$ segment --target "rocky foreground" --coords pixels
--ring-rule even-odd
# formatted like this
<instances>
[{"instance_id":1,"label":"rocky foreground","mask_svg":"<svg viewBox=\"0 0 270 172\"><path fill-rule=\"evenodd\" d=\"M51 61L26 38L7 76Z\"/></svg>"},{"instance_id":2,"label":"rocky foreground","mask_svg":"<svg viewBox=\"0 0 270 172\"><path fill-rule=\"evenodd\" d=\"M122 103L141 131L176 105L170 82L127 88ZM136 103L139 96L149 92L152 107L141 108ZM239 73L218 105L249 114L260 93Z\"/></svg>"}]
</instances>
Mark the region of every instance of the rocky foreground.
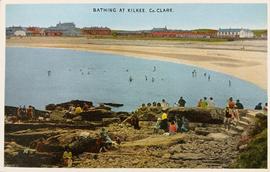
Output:
<instances>
[{"instance_id":1,"label":"rocky foreground","mask_svg":"<svg viewBox=\"0 0 270 172\"><path fill-rule=\"evenodd\" d=\"M19 123L5 124L5 166L18 167L64 167L61 158L66 144L71 147L73 155L73 163L72 167L81 168L228 168L237 160L238 154L246 148L246 142L241 143L244 131L250 130L254 124L257 111L241 111L240 116L241 120L237 126L233 126L231 131L225 130L222 123L222 109L207 109L207 110L187 108L175 108L168 111L169 117L185 114L190 121L190 130L185 133L179 133L169 136L162 132L154 134L153 130L155 122L153 115L141 114L140 119L140 130L136 130L128 123L122 123L132 114L115 113L109 110L103 111L105 115L106 120L99 118L94 118L93 113L91 118L85 118L86 114L81 115L85 120L67 120L63 118L64 114L60 111L53 111L55 117L50 122L36 121L26 121ZM106 128L112 140L120 139L121 143L115 146L109 151L99 153L99 146L97 141L101 126ZM43 138L42 144L39 143L41 138ZM57 113L60 120L56 120ZM107 116L110 114L111 118Z\"/></svg>"}]
</instances>

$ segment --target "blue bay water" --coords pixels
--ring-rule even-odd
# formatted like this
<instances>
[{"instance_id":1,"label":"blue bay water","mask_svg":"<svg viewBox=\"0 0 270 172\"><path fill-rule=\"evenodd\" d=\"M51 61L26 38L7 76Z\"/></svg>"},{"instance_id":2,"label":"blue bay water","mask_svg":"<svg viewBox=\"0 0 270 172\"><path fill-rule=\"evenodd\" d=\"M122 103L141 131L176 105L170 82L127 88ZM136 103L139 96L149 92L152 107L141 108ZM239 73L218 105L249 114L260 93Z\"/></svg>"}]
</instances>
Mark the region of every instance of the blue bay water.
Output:
<instances>
[{"instance_id":1,"label":"blue bay water","mask_svg":"<svg viewBox=\"0 0 270 172\"><path fill-rule=\"evenodd\" d=\"M176 103L181 95L187 102L186 106L195 106L200 98L212 96L217 106L224 107L228 98L232 96L235 99L240 99L244 106L248 108L253 108L259 102L263 103L267 101L267 93L255 85L228 75L223 74L195 67L167 62L126 57L124 56L80 51L61 49L33 48L6 48L6 55L5 101L5 105L19 106L20 105L33 105L39 109L45 109L45 105L52 103L60 103L76 99L92 101L96 104L104 102L123 103L125 106L114 110L121 110L132 111L143 103L153 102L154 101L159 102L164 98L171 104ZM205 72L212 77L210 81L203 75ZM197 72L197 77L192 77L192 72L195 68ZM228 81L231 80L232 85L229 87ZM155 65L157 71L153 71ZM48 74L49 69L51 73L49 77ZM132 82L128 81L131 76ZM145 79L145 74L147 77L147 82ZM153 76L154 82L151 81Z\"/></svg>"}]
</instances>

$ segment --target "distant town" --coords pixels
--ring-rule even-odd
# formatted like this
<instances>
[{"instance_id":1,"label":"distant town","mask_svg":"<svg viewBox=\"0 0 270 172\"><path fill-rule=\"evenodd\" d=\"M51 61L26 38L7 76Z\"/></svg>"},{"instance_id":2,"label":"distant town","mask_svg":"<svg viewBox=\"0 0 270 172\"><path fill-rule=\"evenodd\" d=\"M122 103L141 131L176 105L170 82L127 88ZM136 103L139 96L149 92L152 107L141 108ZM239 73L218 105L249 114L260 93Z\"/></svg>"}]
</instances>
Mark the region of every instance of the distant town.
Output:
<instances>
[{"instance_id":1,"label":"distant town","mask_svg":"<svg viewBox=\"0 0 270 172\"><path fill-rule=\"evenodd\" d=\"M11 37L30 37L34 36L65 37L93 36L110 37L130 37L161 38L173 38L203 39L226 39L230 40L241 39L267 39L267 30L252 30L245 28L220 28L216 30L212 29L198 29L192 30L170 29L166 27L160 28L154 28L150 30L139 30L135 31L119 30L113 30L107 27L88 27L78 28L73 22L67 23L62 23L60 22L54 26L44 28L36 26L25 27L21 26L12 26L6 28L6 35L7 39Z\"/></svg>"}]
</instances>

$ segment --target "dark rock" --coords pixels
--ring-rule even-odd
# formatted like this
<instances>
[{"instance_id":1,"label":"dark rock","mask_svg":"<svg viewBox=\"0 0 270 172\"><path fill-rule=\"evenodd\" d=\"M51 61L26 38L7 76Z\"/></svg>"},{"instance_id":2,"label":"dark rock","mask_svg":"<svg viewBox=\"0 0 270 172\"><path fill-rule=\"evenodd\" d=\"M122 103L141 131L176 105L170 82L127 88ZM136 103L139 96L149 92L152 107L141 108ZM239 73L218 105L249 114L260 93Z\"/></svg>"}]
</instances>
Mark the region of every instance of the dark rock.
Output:
<instances>
[{"instance_id":1,"label":"dark rock","mask_svg":"<svg viewBox=\"0 0 270 172\"><path fill-rule=\"evenodd\" d=\"M191 122L204 123L217 124L221 124L223 123L224 115L224 109L220 108L203 109L201 108L170 108L168 111L168 116L169 120L173 120L175 117L176 116L180 117L184 116Z\"/></svg>"},{"instance_id":2,"label":"dark rock","mask_svg":"<svg viewBox=\"0 0 270 172\"><path fill-rule=\"evenodd\" d=\"M123 104L115 103L102 103L105 105L113 107L120 107L125 106Z\"/></svg>"},{"instance_id":3,"label":"dark rock","mask_svg":"<svg viewBox=\"0 0 270 172\"><path fill-rule=\"evenodd\" d=\"M54 104L48 104L50 105L46 105L45 108L47 110L54 111L55 110L57 106Z\"/></svg>"},{"instance_id":4,"label":"dark rock","mask_svg":"<svg viewBox=\"0 0 270 172\"><path fill-rule=\"evenodd\" d=\"M50 104L46 106L46 110L50 110L51 107L53 111L54 110L55 110L56 107L61 107L67 110L68 110L71 104L73 104L75 106L80 105L78 106L83 107L85 102L86 103L90 106L88 107L92 107L93 105L94 104L90 101L77 100L73 100L68 102L57 104ZM47 109L48 108L50 109Z\"/></svg>"},{"instance_id":5,"label":"dark rock","mask_svg":"<svg viewBox=\"0 0 270 172\"><path fill-rule=\"evenodd\" d=\"M104 109L93 109L86 112L83 112L79 114L82 118L82 120L93 121L102 121L103 118L112 118L116 116L115 113Z\"/></svg>"}]
</instances>

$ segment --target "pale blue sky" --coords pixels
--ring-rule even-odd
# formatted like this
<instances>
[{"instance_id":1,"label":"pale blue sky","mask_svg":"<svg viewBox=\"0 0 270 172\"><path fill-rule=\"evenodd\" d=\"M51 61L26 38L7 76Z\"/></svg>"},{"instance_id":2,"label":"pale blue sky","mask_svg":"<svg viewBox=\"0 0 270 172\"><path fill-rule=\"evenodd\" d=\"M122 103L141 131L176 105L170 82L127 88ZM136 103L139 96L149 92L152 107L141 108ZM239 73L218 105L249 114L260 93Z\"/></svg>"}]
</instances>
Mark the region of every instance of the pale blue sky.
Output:
<instances>
[{"instance_id":1,"label":"pale blue sky","mask_svg":"<svg viewBox=\"0 0 270 172\"><path fill-rule=\"evenodd\" d=\"M115 29L135 30L144 29L151 29L154 27L162 27L166 26L171 29L184 29L207 28L217 29L220 28L236 28L265 29L267 28L267 4L50 4L33 4L13 5L9 4L6 8L6 26L18 25L23 26L35 26L46 27L56 25L59 21L64 22L74 22L77 27L96 26L106 26ZM170 13L119 13L96 13L92 12L93 8L115 8L119 9L120 8L144 8L148 11L149 8L172 8L174 12Z\"/></svg>"}]
</instances>

